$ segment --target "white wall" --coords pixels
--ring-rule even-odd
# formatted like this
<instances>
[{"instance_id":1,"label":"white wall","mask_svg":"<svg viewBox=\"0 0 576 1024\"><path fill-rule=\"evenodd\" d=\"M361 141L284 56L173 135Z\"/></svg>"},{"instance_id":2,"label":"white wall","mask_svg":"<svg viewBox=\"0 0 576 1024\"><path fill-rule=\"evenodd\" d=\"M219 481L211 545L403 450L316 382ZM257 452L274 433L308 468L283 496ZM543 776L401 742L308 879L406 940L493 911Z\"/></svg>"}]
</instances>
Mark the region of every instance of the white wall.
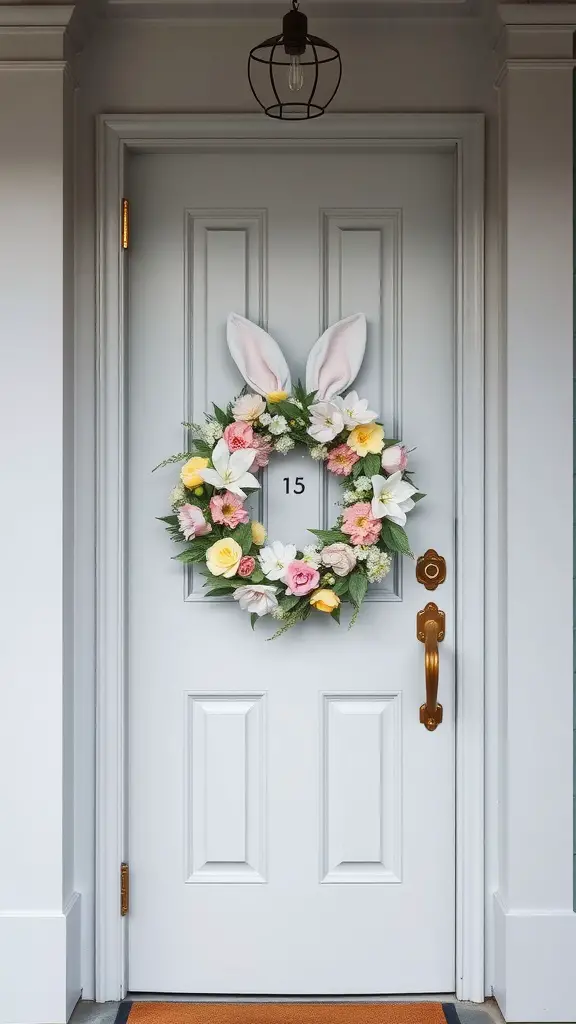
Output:
<instances>
[{"instance_id":1,"label":"white wall","mask_svg":"<svg viewBox=\"0 0 576 1024\"><path fill-rule=\"evenodd\" d=\"M89 585L93 555L94 407L94 115L104 112L249 111L256 109L246 78L246 53L256 41L278 30L274 21L246 21L233 23L197 21L177 23L108 21L104 23L81 58L77 145L77 293L76 414L79 451L77 489L78 506L76 579L83 598L76 603L76 846L75 887L83 896L83 981L85 998L93 995L93 965L94 667L89 656L95 597ZM334 42L341 50L344 72L341 88L332 108L336 111L482 111L488 115L487 276L487 371L490 378L497 379L496 314L496 180L494 62L489 37L476 21L333 20L313 23L312 30ZM495 702L492 681L497 678L497 664L488 664L488 802L495 807ZM488 413L491 426L488 441L489 466L496 463L492 457L500 400L496 388L488 394ZM488 894L497 890L492 815L488 815ZM494 592L489 605L488 630L495 634L498 625L497 582L489 568L488 586ZM493 487L489 492L489 548L497 553L495 524L496 498ZM487 967L491 981L491 949Z\"/></svg>"}]
</instances>

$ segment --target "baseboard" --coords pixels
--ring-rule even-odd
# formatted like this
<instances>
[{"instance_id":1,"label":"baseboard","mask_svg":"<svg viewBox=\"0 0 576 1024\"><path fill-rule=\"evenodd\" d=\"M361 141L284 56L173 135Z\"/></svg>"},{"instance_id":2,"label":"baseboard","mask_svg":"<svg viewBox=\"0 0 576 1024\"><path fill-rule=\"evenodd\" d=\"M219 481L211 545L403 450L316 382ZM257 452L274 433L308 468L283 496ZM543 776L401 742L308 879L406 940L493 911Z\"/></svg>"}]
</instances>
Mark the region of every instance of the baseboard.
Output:
<instances>
[{"instance_id":1,"label":"baseboard","mask_svg":"<svg viewBox=\"0 0 576 1024\"><path fill-rule=\"evenodd\" d=\"M576 1020L576 986L574 982L574 966L576 962L576 914L569 910L508 910L497 893L494 898L495 953L495 976L493 992L506 1022L570 1024Z\"/></svg>"},{"instance_id":2,"label":"baseboard","mask_svg":"<svg viewBox=\"0 0 576 1024\"><path fill-rule=\"evenodd\" d=\"M73 1009L80 996L81 897L75 892L62 913L39 912L6 912L0 914L0 961L2 965L2 983L0 987L0 1024L66 1024Z\"/></svg>"}]
</instances>

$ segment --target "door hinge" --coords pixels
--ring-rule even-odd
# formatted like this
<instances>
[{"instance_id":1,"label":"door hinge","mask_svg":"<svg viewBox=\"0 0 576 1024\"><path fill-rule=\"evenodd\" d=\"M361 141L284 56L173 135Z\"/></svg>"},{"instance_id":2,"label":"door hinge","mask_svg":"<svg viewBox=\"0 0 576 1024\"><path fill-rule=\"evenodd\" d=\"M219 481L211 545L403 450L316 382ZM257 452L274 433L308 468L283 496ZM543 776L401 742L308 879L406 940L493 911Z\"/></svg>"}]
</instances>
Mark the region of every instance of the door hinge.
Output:
<instances>
[{"instance_id":1,"label":"door hinge","mask_svg":"<svg viewBox=\"0 0 576 1024\"><path fill-rule=\"evenodd\" d=\"M129 863L123 862L120 867L120 912L123 917L127 915L129 911Z\"/></svg>"},{"instance_id":2,"label":"door hinge","mask_svg":"<svg viewBox=\"0 0 576 1024\"><path fill-rule=\"evenodd\" d=\"M122 250L126 250L129 248L130 234L130 204L128 199L124 198L122 199L121 216L121 246Z\"/></svg>"}]
</instances>

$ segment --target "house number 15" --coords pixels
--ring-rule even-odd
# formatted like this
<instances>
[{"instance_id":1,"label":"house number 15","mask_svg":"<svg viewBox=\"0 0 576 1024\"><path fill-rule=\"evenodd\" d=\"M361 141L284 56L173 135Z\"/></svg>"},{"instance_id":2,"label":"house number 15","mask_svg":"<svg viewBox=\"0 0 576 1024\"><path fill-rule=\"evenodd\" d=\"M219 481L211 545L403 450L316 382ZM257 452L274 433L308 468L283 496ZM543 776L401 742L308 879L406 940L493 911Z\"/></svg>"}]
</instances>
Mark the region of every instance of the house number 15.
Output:
<instances>
[{"instance_id":1,"label":"house number 15","mask_svg":"<svg viewBox=\"0 0 576 1024\"><path fill-rule=\"evenodd\" d=\"M302 494L305 490L305 485L303 481L303 477L299 476L295 477L293 484L290 483L290 477L283 477L283 481L285 485L285 493L287 494L292 493L298 495Z\"/></svg>"}]
</instances>

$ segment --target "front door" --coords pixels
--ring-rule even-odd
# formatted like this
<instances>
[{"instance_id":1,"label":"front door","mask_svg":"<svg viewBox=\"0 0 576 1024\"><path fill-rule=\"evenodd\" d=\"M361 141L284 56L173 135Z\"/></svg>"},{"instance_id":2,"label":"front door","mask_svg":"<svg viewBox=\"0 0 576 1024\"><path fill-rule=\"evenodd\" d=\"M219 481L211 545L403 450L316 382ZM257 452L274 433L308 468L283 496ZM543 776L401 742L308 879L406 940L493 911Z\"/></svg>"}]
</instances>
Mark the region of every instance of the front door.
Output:
<instances>
[{"instance_id":1,"label":"front door","mask_svg":"<svg viewBox=\"0 0 576 1024\"><path fill-rule=\"evenodd\" d=\"M129 702L129 849L132 889L129 929L129 988L134 991L189 993L333 994L445 992L454 990L454 522L454 181L452 156L411 150L299 148L285 147L134 156L128 173L133 218L129 273ZM416 613L430 600L407 557L371 592L352 631L320 614L270 643L233 601L203 598L202 579L171 558L176 550L155 517L165 515L179 466L151 473L153 466L184 445L181 421L198 421L213 401L223 406L239 392L243 383L225 345L226 318L231 309L267 327L287 357L294 380L303 375L308 351L326 325L359 311L368 321L367 353L355 387L379 415L389 436L400 437L410 448L415 481L427 496L410 515L407 529L416 555L433 546L448 560L448 581L433 595L446 614L446 639L441 648L440 696L445 721L430 733L418 721L425 694L423 645L416 638ZM305 544L306 528L334 522L336 492L324 485L316 463L297 452L275 457L265 483L268 537ZM285 485L299 476L304 488Z\"/></svg>"}]
</instances>

